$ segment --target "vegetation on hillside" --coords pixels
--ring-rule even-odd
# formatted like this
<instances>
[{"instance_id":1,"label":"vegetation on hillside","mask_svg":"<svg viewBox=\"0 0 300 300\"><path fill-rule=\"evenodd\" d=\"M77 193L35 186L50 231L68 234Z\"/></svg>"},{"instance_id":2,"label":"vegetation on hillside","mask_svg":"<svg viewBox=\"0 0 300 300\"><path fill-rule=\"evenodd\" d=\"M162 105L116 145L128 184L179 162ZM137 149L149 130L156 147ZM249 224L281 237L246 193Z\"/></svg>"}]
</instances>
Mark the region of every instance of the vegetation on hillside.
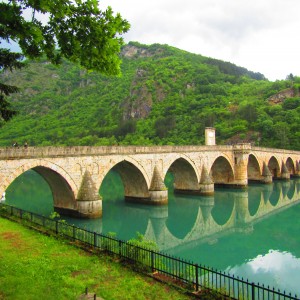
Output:
<instances>
[{"instance_id":1,"label":"vegetation on hillside","mask_svg":"<svg viewBox=\"0 0 300 300\"><path fill-rule=\"evenodd\" d=\"M156 44L147 46L132 42L122 48L122 77L111 77L94 72L88 72L76 65L66 61L59 67L54 66L45 59L38 61L27 61L27 68L14 73L6 72L1 74L1 80L9 84L13 83L21 88L21 92L10 97L10 101L19 114L1 127L0 146L10 146L14 140L20 144L26 141L33 146L64 145L154 145L173 144L177 145L204 144L204 127L216 127L217 143L222 144L241 142L250 142L256 145L292 149L300 149L300 98L299 94L300 78L291 74L286 80L271 82L265 79L263 75L232 64L183 51L169 46Z\"/></svg>"}]
</instances>

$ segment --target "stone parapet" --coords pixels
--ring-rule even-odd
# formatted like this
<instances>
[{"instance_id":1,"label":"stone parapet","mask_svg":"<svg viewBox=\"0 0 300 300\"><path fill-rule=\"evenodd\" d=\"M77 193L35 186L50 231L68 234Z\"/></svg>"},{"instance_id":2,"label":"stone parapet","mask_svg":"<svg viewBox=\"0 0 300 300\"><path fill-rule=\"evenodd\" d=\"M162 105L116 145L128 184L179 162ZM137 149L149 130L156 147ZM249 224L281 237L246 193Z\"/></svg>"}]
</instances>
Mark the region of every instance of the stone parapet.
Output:
<instances>
[{"instance_id":1,"label":"stone parapet","mask_svg":"<svg viewBox=\"0 0 300 300\"><path fill-rule=\"evenodd\" d=\"M121 155L144 154L174 153L206 152L223 151L229 151L233 149L233 146L229 145L217 145L213 146L92 146L94 147L86 146L58 147L29 147L25 148L21 147L12 147L0 148L0 160L6 160L26 158L34 158L57 157L70 157L108 155Z\"/></svg>"}]
</instances>

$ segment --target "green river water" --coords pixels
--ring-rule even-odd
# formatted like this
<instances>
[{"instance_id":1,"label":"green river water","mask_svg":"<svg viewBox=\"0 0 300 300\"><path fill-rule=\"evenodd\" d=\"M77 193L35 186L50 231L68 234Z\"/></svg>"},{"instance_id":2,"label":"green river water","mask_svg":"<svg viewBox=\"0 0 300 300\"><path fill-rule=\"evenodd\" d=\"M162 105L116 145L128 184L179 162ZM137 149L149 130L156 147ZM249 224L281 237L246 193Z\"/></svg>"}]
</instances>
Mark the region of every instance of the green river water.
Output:
<instances>
[{"instance_id":1,"label":"green river water","mask_svg":"<svg viewBox=\"0 0 300 300\"><path fill-rule=\"evenodd\" d=\"M103 217L99 219L86 220L63 217L66 221L77 226L101 233L114 232L119 239L127 240L135 237L137 232L156 242L161 251L201 264L225 271L244 278L300 295L300 179L293 179L289 181L276 181L271 185L255 184L250 184L247 190L217 189L213 197L174 195L172 188L172 177L169 173L165 182L169 188L169 203L165 206L154 206L135 204L130 204L125 202L122 182L118 174L111 171L106 177L99 191L103 199ZM51 191L48 185L41 176L31 170L18 177L6 191L6 203L30 211L49 216L53 211L53 203Z\"/></svg>"}]
</instances>

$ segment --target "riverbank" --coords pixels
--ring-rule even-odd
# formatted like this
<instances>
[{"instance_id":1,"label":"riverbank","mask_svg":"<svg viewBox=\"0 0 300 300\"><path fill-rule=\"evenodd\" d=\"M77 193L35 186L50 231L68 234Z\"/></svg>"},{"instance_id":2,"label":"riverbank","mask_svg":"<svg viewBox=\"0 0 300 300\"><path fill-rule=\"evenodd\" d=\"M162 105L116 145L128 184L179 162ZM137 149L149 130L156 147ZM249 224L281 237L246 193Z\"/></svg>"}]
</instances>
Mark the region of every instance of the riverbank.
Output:
<instances>
[{"instance_id":1,"label":"riverbank","mask_svg":"<svg viewBox=\"0 0 300 300\"><path fill-rule=\"evenodd\" d=\"M190 299L192 298L167 285L156 281L151 278L138 273L124 266L109 256L103 255L97 256L71 245L68 241L58 240L54 237L45 235L8 220L0 218L0 259L1 263L0 274L0 299L79 299L87 287L90 292L104 299Z\"/></svg>"}]
</instances>

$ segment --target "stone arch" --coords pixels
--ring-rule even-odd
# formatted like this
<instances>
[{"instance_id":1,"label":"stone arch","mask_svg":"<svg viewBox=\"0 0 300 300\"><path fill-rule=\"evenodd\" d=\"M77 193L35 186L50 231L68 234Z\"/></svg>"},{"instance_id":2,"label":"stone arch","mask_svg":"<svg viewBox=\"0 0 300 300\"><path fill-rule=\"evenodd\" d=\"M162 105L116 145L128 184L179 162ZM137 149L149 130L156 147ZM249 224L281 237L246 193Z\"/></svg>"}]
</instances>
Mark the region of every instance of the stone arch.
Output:
<instances>
[{"instance_id":1,"label":"stone arch","mask_svg":"<svg viewBox=\"0 0 300 300\"><path fill-rule=\"evenodd\" d=\"M233 183L234 179L234 174L232 166L229 161L225 156L220 156L215 159L215 160L211 167L210 171L210 175L213 180L214 184L228 184Z\"/></svg>"},{"instance_id":2,"label":"stone arch","mask_svg":"<svg viewBox=\"0 0 300 300\"><path fill-rule=\"evenodd\" d=\"M120 175L124 188L124 192L125 200L132 201L137 201L139 202L150 198L149 189L149 184L150 186L149 179L147 183L148 176L145 176L146 174L143 168L139 168L139 166L136 162L129 158L117 162L110 168L106 174L111 170L115 171Z\"/></svg>"},{"instance_id":3,"label":"stone arch","mask_svg":"<svg viewBox=\"0 0 300 300\"><path fill-rule=\"evenodd\" d=\"M290 158L292 157L288 157L286 161L286 166L288 170L291 175L295 175L295 165L292 159Z\"/></svg>"},{"instance_id":4,"label":"stone arch","mask_svg":"<svg viewBox=\"0 0 300 300\"><path fill-rule=\"evenodd\" d=\"M280 165L277 158L275 156L271 156L271 157L268 162L268 167L271 173L272 173L272 177L275 178L281 177L280 176L281 172L280 169L281 171Z\"/></svg>"},{"instance_id":5,"label":"stone arch","mask_svg":"<svg viewBox=\"0 0 300 300\"><path fill-rule=\"evenodd\" d=\"M248 177L248 181L257 181L261 179L261 169L257 158L253 153L249 154L248 161L247 169Z\"/></svg>"},{"instance_id":6,"label":"stone arch","mask_svg":"<svg viewBox=\"0 0 300 300\"><path fill-rule=\"evenodd\" d=\"M164 166L164 170L163 175L165 177L170 168L174 162L180 159L182 159L186 161L186 163L188 163L194 171L194 172L197 177L197 180L199 183L200 179L200 175L196 166L193 160L190 159L190 157L184 154L175 154L177 155L172 155L172 160L165 162Z\"/></svg>"},{"instance_id":7,"label":"stone arch","mask_svg":"<svg viewBox=\"0 0 300 300\"><path fill-rule=\"evenodd\" d=\"M123 162L127 162L134 166L143 176L146 182L148 189L150 188L151 180L147 172L144 168L138 161L134 159L129 156L124 157L126 158L122 158L110 160L109 161L105 163L105 168L103 178L105 177L108 172L118 164ZM101 185L102 181L100 184Z\"/></svg>"},{"instance_id":8,"label":"stone arch","mask_svg":"<svg viewBox=\"0 0 300 300\"><path fill-rule=\"evenodd\" d=\"M181 156L174 160L173 161L166 171L166 174L169 170L174 176L174 191L181 192L186 192L199 191L199 175L192 161L186 157Z\"/></svg>"},{"instance_id":9,"label":"stone arch","mask_svg":"<svg viewBox=\"0 0 300 300\"><path fill-rule=\"evenodd\" d=\"M23 173L31 169L33 169L37 167L43 167L51 170L57 173L62 177L64 178L64 179L75 193L77 192L78 188L71 176L62 168L58 165L46 160L36 160L32 161L29 161L15 169L7 178L3 180L4 186L4 191L12 182L12 181Z\"/></svg>"},{"instance_id":10,"label":"stone arch","mask_svg":"<svg viewBox=\"0 0 300 300\"><path fill-rule=\"evenodd\" d=\"M63 207L69 209L76 209L76 204L75 195L78 189L76 185L71 177L64 169L57 165L51 162L44 160L37 160L33 161L30 161L25 164L20 166L11 173L9 177L5 182L5 189L19 176L25 172L31 169L38 173L45 179L49 186L52 192L54 207Z\"/></svg>"}]
</instances>

